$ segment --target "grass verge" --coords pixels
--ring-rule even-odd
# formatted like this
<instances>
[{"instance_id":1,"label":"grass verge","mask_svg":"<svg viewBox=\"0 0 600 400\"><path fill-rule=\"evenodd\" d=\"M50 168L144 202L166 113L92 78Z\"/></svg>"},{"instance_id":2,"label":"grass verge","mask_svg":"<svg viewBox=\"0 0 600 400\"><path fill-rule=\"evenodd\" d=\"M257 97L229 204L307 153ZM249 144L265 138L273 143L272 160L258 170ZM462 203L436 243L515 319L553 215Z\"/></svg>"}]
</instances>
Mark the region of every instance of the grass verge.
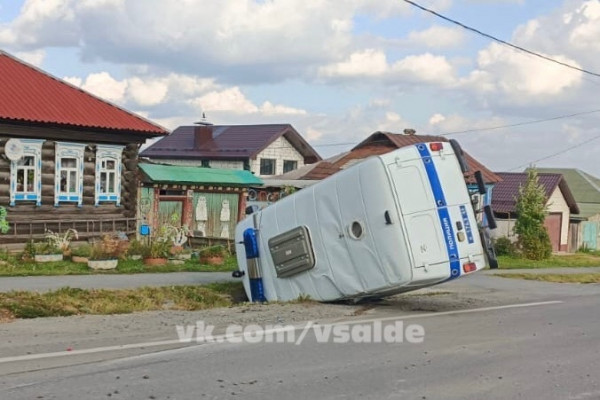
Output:
<instances>
[{"instance_id":1,"label":"grass verge","mask_svg":"<svg viewBox=\"0 0 600 400\"><path fill-rule=\"evenodd\" d=\"M69 275L108 274L162 273L169 272L225 272L237 270L237 262L235 256L228 256L223 265L214 265L200 264L198 260L187 260L181 265L168 264L164 266L146 266L142 260L119 260L118 267L114 270L92 270L85 264L66 261L46 263L24 262L12 257L6 257L0 264L0 276L36 276Z\"/></svg>"},{"instance_id":2,"label":"grass verge","mask_svg":"<svg viewBox=\"0 0 600 400\"><path fill-rule=\"evenodd\" d=\"M499 256L498 259L500 269L543 268L576 267L600 267L600 256L592 254L582 253L574 253L576 254L560 255L554 255L549 258L550 259L537 261L511 257L507 256Z\"/></svg>"},{"instance_id":3,"label":"grass verge","mask_svg":"<svg viewBox=\"0 0 600 400\"><path fill-rule=\"evenodd\" d=\"M592 283L600 283L600 273L582 274L539 274L517 273L507 273L505 274L498 274L494 275L506 278L520 279L559 283L581 283L585 284Z\"/></svg>"},{"instance_id":4,"label":"grass verge","mask_svg":"<svg viewBox=\"0 0 600 400\"><path fill-rule=\"evenodd\" d=\"M89 290L66 287L52 292L42 293L23 291L0 293L0 313L5 319L18 318L29 318L63 316L90 314L121 314L145 311L172 310L183 310L190 311L221 307L226 307L234 305L243 293L243 288L240 282L233 283L217 283L200 286L184 286L144 287L135 289L113 290L96 289Z\"/></svg>"}]
</instances>

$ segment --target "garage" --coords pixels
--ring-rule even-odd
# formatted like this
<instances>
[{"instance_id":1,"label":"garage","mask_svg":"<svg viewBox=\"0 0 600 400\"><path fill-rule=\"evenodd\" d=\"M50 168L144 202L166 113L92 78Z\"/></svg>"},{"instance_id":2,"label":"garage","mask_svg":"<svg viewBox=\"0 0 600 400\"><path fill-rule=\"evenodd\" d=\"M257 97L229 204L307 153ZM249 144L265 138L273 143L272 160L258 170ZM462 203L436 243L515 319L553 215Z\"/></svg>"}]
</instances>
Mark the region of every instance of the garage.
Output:
<instances>
[{"instance_id":1,"label":"garage","mask_svg":"<svg viewBox=\"0 0 600 400\"><path fill-rule=\"evenodd\" d=\"M561 250L561 235L562 217L562 213L551 213L545 218L544 225L548 232L552 246L552 251L557 252Z\"/></svg>"}]
</instances>

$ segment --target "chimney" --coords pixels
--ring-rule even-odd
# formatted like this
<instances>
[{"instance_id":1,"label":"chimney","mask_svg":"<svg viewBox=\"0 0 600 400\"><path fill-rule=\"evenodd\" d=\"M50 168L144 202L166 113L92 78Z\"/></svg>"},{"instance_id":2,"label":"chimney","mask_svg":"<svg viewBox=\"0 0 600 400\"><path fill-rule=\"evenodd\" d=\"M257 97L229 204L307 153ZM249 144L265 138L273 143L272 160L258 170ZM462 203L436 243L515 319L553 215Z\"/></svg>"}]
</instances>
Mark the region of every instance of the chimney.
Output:
<instances>
[{"instance_id":1,"label":"chimney","mask_svg":"<svg viewBox=\"0 0 600 400\"><path fill-rule=\"evenodd\" d=\"M406 128L408 129L404 129L403 132L406 135L412 136L416 134L416 130L414 129Z\"/></svg>"},{"instance_id":2,"label":"chimney","mask_svg":"<svg viewBox=\"0 0 600 400\"><path fill-rule=\"evenodd\" d=\"M208 142L212 140L213 130L213 124L207 122L205 114L203 113L201 121L195 123L196 125L194 128L194 148L199 149Z\"/></svg>"}]
</instances>

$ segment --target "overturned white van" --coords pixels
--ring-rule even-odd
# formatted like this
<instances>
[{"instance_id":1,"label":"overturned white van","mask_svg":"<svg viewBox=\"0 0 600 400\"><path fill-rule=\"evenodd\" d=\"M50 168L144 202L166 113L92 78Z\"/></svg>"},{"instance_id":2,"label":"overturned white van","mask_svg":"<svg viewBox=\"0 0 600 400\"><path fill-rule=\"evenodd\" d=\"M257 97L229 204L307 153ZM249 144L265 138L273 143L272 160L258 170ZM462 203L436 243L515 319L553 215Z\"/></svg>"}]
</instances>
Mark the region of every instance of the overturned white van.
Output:
<instances>
[{"instance_id":1,"label":"overturned white van","mask_svg":"<svg viewBox=\"0 0 600 400\"><path fill-rule=\"evenodd\" d=\"M466 186L463 174L467 168L457 142L422 143L368 159L281 200L241 221L236 228L236 249L239 268L233 275L242 278L248 297L253 301L293 300L303 295L321 301L380 297L430 286L483 269L488 262L493 267L497 266L485 227L476 218L473 199ZM486 213L489 227L494 225L491 209L479 210ZM485 191L479 178L480 193Z\"/></svg>"}]
</instances>

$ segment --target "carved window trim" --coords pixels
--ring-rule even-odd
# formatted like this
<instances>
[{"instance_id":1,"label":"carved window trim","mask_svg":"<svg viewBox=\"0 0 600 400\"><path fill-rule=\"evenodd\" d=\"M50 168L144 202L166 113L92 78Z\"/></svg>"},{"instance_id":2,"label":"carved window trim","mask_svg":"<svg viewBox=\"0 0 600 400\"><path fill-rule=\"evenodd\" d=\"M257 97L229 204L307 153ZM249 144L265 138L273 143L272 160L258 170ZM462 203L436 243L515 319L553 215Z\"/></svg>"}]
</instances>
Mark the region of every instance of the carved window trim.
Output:
<instances>
[{"instance_id":1,"label":"carved window trim","mask_svg":"<svg viewBox=\"0 0 600 400\"><path fill-rule=\"evenodd\" d=\"M42 160L41 153L44 140L38 139L19 139L23 145L23 157L34 157L34 182L32 191L17 191L18 185L17 176L19 168L19 160L11 161L10 174L10 206L15 206L16 202L27 201L35 201L37 206L41 206L41 178Z\"/></svg>"}]
</instances>

